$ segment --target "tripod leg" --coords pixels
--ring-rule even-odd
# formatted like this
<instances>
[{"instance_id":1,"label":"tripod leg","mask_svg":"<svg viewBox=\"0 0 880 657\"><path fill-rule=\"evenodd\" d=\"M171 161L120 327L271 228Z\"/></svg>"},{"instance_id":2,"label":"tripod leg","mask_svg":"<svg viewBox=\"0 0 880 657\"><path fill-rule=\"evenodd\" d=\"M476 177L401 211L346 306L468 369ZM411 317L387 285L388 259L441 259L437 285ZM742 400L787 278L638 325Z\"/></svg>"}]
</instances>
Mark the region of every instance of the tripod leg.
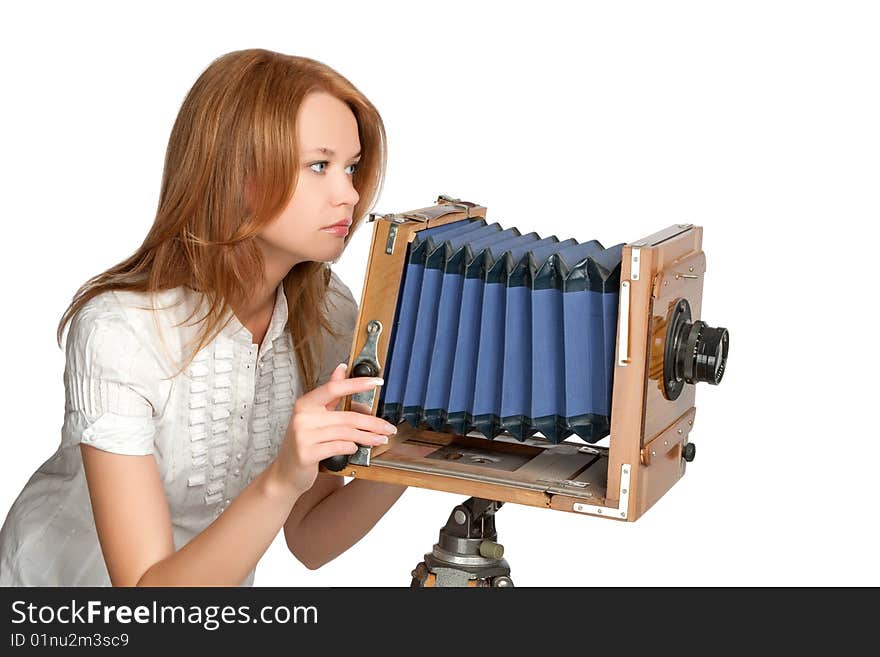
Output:
<instances>
[{"instance_id":1,"label":"tripod leg","mask_svg":"<svg viewBox=\"0 0 880 657\"><path fill-rule=\"evenodd\" d=\"M424 562L420 562L412 572L412 580L409 588L419 588L424 587L429 574L426 564Z\"/></svg>"}]
</instances>

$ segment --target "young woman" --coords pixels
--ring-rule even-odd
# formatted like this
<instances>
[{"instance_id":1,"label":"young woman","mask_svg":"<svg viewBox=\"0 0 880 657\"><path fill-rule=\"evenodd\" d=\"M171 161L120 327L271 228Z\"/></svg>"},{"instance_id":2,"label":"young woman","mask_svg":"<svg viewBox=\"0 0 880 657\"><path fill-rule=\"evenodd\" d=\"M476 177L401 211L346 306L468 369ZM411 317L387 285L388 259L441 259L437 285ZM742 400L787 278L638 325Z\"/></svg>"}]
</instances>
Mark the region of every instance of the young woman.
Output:
<instances>
[{"instance_id":1,"label":"young woman","mask_svg":"<svg viewBox=\"0 0 880 657\"><path fill-rule=\"evenodd\" d=\"M338 556L365 535L401 495L405 487L318 474L320 460L386 441L396 428L373 415L335 410L343 397L383 384L380 378L347 378L345 369L357 316L356 300L327 263L336 261L380 192L386 159L384 126L376 109L349 81L318 61L261 50L243 50L221 56L202 73L183 102L170 136L155 223L136 254L82 285L57 327L59 344L67 322L64 420L60 448L33 474L11 509L0 533L0 585L251 585L257 562L282 528L291 553L312 570Z\"/></svg>"}]
</instances>

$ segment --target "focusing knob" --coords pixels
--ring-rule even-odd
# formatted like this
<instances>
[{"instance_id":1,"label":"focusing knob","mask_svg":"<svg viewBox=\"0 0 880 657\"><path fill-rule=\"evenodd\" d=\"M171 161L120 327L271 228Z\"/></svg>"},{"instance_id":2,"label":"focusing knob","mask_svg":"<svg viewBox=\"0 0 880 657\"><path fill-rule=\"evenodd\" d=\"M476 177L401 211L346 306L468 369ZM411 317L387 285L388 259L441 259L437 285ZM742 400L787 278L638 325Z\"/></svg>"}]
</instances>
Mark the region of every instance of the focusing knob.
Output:
<instances>
[{"instance_id":1,"label":"focusing knob","mask_svg":"<svg viewBox=\"0 0 880 657\"><path fill-rule=\"evenodd\" d=\"M695 444L691 442L689 442L683 446L682 456L686 462L691 462L694 460L696 451Z\"/></svg>"},{"instance_id":2,"label":"focusing knob","mask_svg":"<svg viewBox=\"0 0 880 657\"><path fill-rule=\"evenodd\" d=\"M368 360L361 360L355 364L352 373L353 377L377 377L379 373L378 365ZM333 472L338 472L344 469L349 463L350 456L346 454L341 455L337 455L323 459L320 464L325 468Z\"/></svg>"},{"instance_id":3,"label":"focusing knob","mask_svg":"<svg viewBox=\"0 0 880 657\"><path fill-rule=\"evenodd\" d=\"M321 465L333 472L338 472L344 469L348 465L349 459L349 455L345 454L340 455L336 455L326 458L321 461Z\"/></svg>"},{"instance_id":4,"label":"focusing knob","mask_svg":"<svg viewBox=\"0 0 880 657\"><path fill-rule=\"evenodd\" d=\"M362 360L355 364L352 373L354 377L377 377L379 373L378 367L373 363L367 360Z\"/></svg>"}]
</instances>

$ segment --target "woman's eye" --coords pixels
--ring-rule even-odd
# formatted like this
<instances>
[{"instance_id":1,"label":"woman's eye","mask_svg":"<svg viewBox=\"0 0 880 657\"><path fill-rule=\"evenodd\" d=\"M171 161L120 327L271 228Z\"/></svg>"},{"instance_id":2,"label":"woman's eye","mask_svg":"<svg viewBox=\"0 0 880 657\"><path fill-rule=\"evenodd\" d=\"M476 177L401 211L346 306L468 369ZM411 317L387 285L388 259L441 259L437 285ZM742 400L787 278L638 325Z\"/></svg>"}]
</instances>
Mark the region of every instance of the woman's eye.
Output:
<instances>
[{"instance_id":1,"label":"woman's eye","mask_svg":"<svg viewBox=\"0 0 880 657\"><path fill-rule=\"evenodd\" d=\"M317 173L324 173L326 169L328 162L324 161L320 161L309 165L310 168ZM347 171L349 175L353 175L354 171L357 169L358 163L354 163L346 167L346 172ZM322 167L319 169L315 168L317 167ZM351 171L347 170L351 169Z\"/></svg>"}]
</instances>

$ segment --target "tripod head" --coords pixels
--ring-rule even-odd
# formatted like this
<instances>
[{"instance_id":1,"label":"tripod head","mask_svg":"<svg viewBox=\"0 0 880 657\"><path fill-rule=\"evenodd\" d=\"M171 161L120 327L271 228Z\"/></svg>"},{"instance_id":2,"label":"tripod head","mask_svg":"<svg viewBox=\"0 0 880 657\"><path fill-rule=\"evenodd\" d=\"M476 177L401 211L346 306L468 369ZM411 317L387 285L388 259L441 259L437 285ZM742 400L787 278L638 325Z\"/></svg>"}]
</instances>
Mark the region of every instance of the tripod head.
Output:
<instances>
[{"instance_id":1,"label":"tripod head","mask_svg":"<svg viewBox=\"0 0 880 657\"><path fill-rule=\"evenodd\" d=\"M471 497L454 508L445 525L439 532L439 538L431 553L425 555L425 560L413 570L411 587L447 587L464 586L487 587L513 587L509 566L503 558L504 547L498 543L494 517L502 502Z\"/></svg>"}]
</instances>

